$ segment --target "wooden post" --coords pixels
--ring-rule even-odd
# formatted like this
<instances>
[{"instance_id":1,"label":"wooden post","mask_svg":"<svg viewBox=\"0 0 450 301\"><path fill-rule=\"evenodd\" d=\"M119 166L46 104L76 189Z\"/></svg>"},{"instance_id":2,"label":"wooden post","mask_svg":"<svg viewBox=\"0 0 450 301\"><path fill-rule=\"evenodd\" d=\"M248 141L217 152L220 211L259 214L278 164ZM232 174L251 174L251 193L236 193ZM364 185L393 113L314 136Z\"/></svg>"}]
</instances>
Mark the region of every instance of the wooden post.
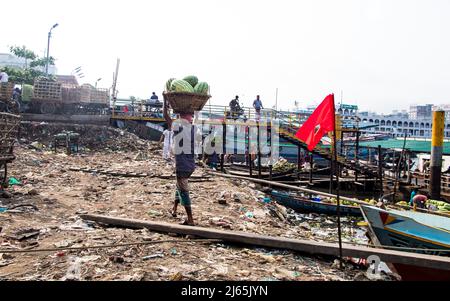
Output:
<instances>
[{"instance_id":1,"label":"wooden post","mask_svg":"<svg viewBox=\"0 0 450 301\"><path fill-rule=\"evenodd\" d=\"M393 150L392 162L392 166L391 171L392 172L394 173L394 177L395 177L395 165L396 167L395 162L396 156L396 152L397 151Z\"/></svg>"},{"instance_id":2,"label":"wooden post","mask_svg":"<svg viewBox=\"0 0 450 301\"><path fill-rule=\"evenodd\" d=\"M355 164L358 165L359 157L359 131L357 131L356 133L356 137L355 154ZM355 182L359 181L358 180L358 172L359 171L355 170Z\"/></svg>"},{"instance_id":3,"label":"wooden post","mask_svg":"<svg viewBox=\"0 0 450 301\"><path fill-rule=\"evenodd\" d=\"M411 154L409 151L407 154L407 163L406 167L407 171L407 182L409 186L411 183L411 173L410 166Z\"/></svg>"},{"instance_id":4,"label":"wooden post","mask_svg":"<svg viewBox=\"0 0 450 301\"><path fill-rule=\"evenodd\" d=\"M298 148L298 152L297 156L298 154L297 163L297 178L299 181L300 177L301 163L301 149L299 145Z\"/></svg>"},{"instance_id":5,"label":"wooden post","mask_svg":"<svg viewBox=\"0 0 450 301\"><path fill-rule=\"evenodd\" d=\"M329 189L329 190L330 195L333 191L333 183L334 179L333 175L334 167L334 163L331 159L330 164L330 172Z\"/></svg>"},{"instance_id":6,"label":"wooden post","mask_svg":"<svg viewBox=\"0 0 450 301\"><path fill-rule=\"evenodd\" d=\"M224 121L222 125L223 125L223 137L222 141L223 145L222 144L223 148L221 156L221 171L224 172L224 158L226 151L226 122Z\"/></svg>"},{"instance_id":7,"label":"wooden post","mask_svg":"<svg viewBox=\"0 0 450 301\"><path fill-rule=\"evenodd\" d=\"M337 204L336 208L338 220L338 235L339 251L340 267L342 270L342 257L343 259L342 246L341 226L340 211L340 197L339 192L340 194L339 185L339 163L337 160L337 142L336 131L333 131L334 156L333 157L334 164L333 164L336 169L336 194Z\"/></svg>"},{"instance_id":8,"label":"wooden post","mask_svg":"<svg viewBox=\"0 0 450 301\"><path fill-rule=\"evenodd\" d=\"M312 186L313 170L313 163L314 165L313 158L313 154L311 151L309 154L310 157L309 158L310 167L309 176L309 182Z\"/></svg>"},{"instance_id":9,"label":"wooden post","mask_svg":"<svg viewBox=\"0 0 450 301\"><path fill-rule=\"evenodd\" d=\"M332 141L332 144L330 149L331 153L330 168L330 174L329 189L329 193L332 194L333 188L333 183L334 179L333 175L335 170L334 159L333 161L333 156L336 152L336 149L332 149L335 147L335 141Z\"/></svg>"},{"instance_id":10,"label":"wooden post","mask_svg":"<svg viewBox=\"0 0 450 301\"><path fill-rule=\"evenodd\" d=\"M246 156L245 161L246 159L246 166L249 166L251 162L250 154L249 141L249 127L247 126L245 130L245 137L244 135L245 142L245 146Z\"/></svg>"},{"instance_id":11,"label":"wooden post","mask_svg":"<svg viewBox=\"0 0 450 301\"><path fill-rule=\"evenodd\" d=\"M272 167L273 161L272 163L273 158L272 156L273 152L272 137L272 127L269 128L271 129L268 129L269 140L270 146L269 166L269 180L272 181ZM271 185L269 185L269 188L271 188Z\"/></svg>"},{"instance_id":12,"label":"wooden post","mask_svg":"<svg viewBox=\"0 0 450 301\"><path fill-rule=\"evenodd\" d=\"M253 157L251 152L250 143L250 133L251 131L249 126L248 134L249 150L249 169L250 177L254 176L253 175Z\"/></svg>"},{"instance_id":13,"label":"wooden post","mask_svg":"<svg viewBox=\"0 0 450 301\"><path fill-rule=\"evenodd\" d=\"M340 155L343 156L344 154L344 132L342 128L341 129L341 144ZM342 170L343 169L339 168L339 176L342 177Z\"/></svg>"},{"instance_id":14,"label":"wooden post","mask_svg":"<svg viewBox=\"0 0 450 301\"><path fill-rule=\"evenodd\" d=\"M378 145L378 176L379 180L380 190L381 195L383 195L383 183L382 166L382 158L381 145Z\"/></svg>"},{"instance_id":15,"label":"wooden post","mask_svg":"<svg viewBox=\"0 0 450 301\"><path fill-rule=\"evenodd\" d=\"M257 146L258 164L258 178L261 178L262 176L261 156L260 145L260 124L258 119L257 124Z\"/></svg>"},{"instance_id":16,"label":"wooden post","mask_svg":"<svg viewBox=\"0 0 450 301\"><path fill-rule=\"evenodd\" d=\"M401 171L400 168L402 161L405 149L406 143L406 138L407 136L405 132L403 147L402 148L402 149L397 166L397 169L394 175L395 180L394 183L393 201L395 202L397 190L397 187ZM394 167L395 165L395 159L394 161Z\"/></svg>"}]
</instances>

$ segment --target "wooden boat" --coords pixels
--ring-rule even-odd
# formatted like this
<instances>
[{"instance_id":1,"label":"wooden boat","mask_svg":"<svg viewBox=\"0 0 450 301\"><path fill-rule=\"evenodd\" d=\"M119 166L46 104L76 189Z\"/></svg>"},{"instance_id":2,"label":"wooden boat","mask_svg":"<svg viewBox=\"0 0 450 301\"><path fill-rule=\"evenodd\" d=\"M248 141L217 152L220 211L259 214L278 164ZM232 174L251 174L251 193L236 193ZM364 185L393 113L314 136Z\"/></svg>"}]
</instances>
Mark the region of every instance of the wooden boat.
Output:
<instances>
[{"instance_id":1,"label":"wooden boat","mask_svg":"<svg viewBox=\"0 0 450 301\"><path fill-rule=\"evenodd\" d=\"M308 212L331 215L337 215L337 205L333 204L315 201L304 197L299 196L295 194L290 194L286 192L282 192L275 190L268 191L275 201L298 212ZM362 215L359 206L355 206L341 205L340 210L341 215L354 216L362 217Z\"/></svg>"},{"instance_id":2,"label":"wooden boat","mask_svg":"<svg viewBox=\"0 0 450 301\"><path fill-rule=\"evenodd\" d=\"M450 256L450 218L436 215L412 211L403 211L391 209L386 210L371 206L362 205L361 210L364 217L369 225L369 231L375 239L372 240L374 244L381 247L394 248L399 250L433 255L446 256ZM393 266L403 280L450 280L450 269L442 269L425 268L402 264L393 264Z\"/></svg>"},{"instance_id":3,"label":"wooden boat","mask_svg":"<svg viewBox=\"0 0 450 301\"><path fill-rule=\"evenodd\" d=\"M240 171L246 171L248 174L249 169L249 165L248 167L245 163L240 164L240 163L233 162L232 164L229 164L228 168L233 170ZM264 172L268 172L269 170L268 166L262 166L261 170ZM258 171L258 167L256 166L254 166L253 169L253 171ZM226 168L226 165L225 166Z\"/></svg>"},{"instance_id":4,"label":"wooden boat","mask_svg":"<svg viewBox=\"0 0 450 301\"><path fill-rule=\"evenodd\" d=\"M251 177L248 170L246 171L235 170L231 169L227 169L227 173L232 174L230 175L242 176L247 177L258 178L258 169L254 169ZM273 172L272 175L272 179L279 179L277 180L286 179L290 179L295 176L295 170L287 170L289 171L281 172ZM268 179L271 177L270 176L269 172L262 172L261 174L261 178L264 179Z\"/></svg>"},{"instance_id":5,"label":"wooden boat","mask_svg":"<svg viewBox=\"0 0 450 301\"><path fill-rule=\"evenodd\" d=\"M243 171L247 171L249 170L249 166L244 162L240 163L238 162L234 162L230 164L225 164L224 166L234 170ZM324 167L322 168L317 168L313 169L313 173L315 176L318 175L324 175L329 177L330 172L330 168L328 167ZM305 177L309 176L309 170L302 170L299 172L300 176L305 176ZM262 171L264 172L268 172L269 170L268 166L262 166ZM257 166L253 168L254 172L256 170L257 172L258 168ZM293 171L296 169L292 169Z\"/></svg>"}]
</instances>

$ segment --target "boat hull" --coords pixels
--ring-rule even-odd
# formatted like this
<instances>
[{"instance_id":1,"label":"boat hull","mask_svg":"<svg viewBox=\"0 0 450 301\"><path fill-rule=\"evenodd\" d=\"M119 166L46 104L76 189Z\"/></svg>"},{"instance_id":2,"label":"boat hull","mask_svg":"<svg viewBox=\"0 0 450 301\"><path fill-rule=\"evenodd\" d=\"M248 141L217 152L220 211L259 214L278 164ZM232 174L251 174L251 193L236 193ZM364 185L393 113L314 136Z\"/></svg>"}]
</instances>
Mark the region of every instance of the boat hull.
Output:
<instances>
[{"instance_id":1,"label":"boat hull","mask_svg":"<svg viewBox=\"0 0 450 301\"><path fill-rule=\"evenodd\" d=\"M450 271L446 270L430 268L420 267L410 265L402 264L393 264L393 265L397 272L401 277L403 281L450 281Z\"/></svg>"},{"instance_id":2,"label":"boat hull","mask_svg":"<svg viewBox=\"0 0 450 301\"><path fill-rule=\"evenodd\" d=\"M362 213L369 225L370 230L376 237L376 244L381 246L392 247L405 251L442 256L450 256L450 236L449 225L450 219L446 217L436 216L424 213L393 210L385 210L370 206L361 206ZM450 270L446 269L435 269L402 264L392 264L403 280L450 280Z\"/></svg>"},{"instance_id":3,"label":"boat hull","mask_svg":"<svg viewBox=\"0 0 450 301\"><path fill-rule=\"evenodd\" d=\"M254 169L251 177L248 170L247 171L239 170L228 169L227 172L232 175L239 176L255 178L259 178L259 175L257 167L255 171ZM293 169L290 171L276 173L272 173L272 179L281 180L289 180L295 177ZM262 179L266 179L266 180L270 179L270 174L267 172L262 172L261 177Z\"/></svg>"},{"instance_id":4,"label":"boat hull","mask_svg":"<svg viewBox=\"0 0 450 301\"><path fill-rule=\"evenodd\" d=\"M270 193L277 202L298 212L307 213L314 213L330 215L337 215L337 206L333 204L330 204L312 201L305 198L289 195L289 194L273 190ZM362 215L359 207L342 205L340 207L340 215L354 216L361 217Z\"/></svg>"}]
</instances>

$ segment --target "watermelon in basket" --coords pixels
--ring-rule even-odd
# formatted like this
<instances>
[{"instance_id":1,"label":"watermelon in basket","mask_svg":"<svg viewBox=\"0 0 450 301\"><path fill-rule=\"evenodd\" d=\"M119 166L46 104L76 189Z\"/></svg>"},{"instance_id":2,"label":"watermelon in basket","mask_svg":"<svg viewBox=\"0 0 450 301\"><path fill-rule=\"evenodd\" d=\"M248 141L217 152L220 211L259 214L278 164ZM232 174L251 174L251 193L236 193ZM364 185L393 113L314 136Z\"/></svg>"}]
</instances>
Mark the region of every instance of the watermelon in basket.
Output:
<instances>
[{"instance_id":1,"label":"watermelon in basket","mask_svg":"<svg viewBox=\"0 0 450 301\"><path fill-rule=\"evenodd\" d=\"M194 76L189 76L184 79L179 80L175 79L169 79L166 84L166 90L163 94L164 99L170 104L175 113L193 113L202 110L204 106L211 96L208 94L209 88L207 82L198 82L198 79ZM193 88L192 84L196 84Z\"/></svg>"}]
</instances>

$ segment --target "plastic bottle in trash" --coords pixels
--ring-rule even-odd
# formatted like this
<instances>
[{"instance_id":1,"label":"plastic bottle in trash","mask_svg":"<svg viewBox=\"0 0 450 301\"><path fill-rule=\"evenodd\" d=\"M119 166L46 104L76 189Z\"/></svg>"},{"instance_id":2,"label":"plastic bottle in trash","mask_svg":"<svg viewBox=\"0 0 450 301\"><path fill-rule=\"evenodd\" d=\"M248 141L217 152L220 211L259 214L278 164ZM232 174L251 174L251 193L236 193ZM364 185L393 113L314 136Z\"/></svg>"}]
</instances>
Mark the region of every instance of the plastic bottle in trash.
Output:
<instances>
[{"instance_id":1,"label":"plastic bottle in trash","mask_svg":"<svg viewBox=\"0 0 450 301\"><path fill-rule=\"evenodd\" d=\"M316 198L315 196L312 200L315 202L321 202L321 199L318 195Z\"/></svg>"}]
</instances>

